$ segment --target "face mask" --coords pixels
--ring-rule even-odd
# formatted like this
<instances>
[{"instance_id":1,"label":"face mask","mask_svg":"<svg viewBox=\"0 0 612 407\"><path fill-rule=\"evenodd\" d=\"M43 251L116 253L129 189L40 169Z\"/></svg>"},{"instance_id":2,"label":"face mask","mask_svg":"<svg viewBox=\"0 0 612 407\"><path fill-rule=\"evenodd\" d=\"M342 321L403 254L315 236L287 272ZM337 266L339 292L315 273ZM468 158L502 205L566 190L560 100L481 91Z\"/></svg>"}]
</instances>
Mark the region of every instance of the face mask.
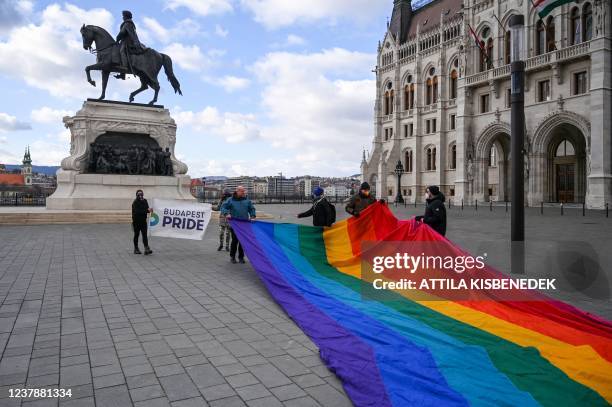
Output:
<instances>
[{"instance_id":1,"label":"face mask","mask_svg":"<svg viewBox=\"0 0 612 407\"><path fill-rule=\"evenodd\" d=\"M364 196L368 196L370 195L370 191L366 190L363 190L362 192Z\"/></svg>"}]
</instances>

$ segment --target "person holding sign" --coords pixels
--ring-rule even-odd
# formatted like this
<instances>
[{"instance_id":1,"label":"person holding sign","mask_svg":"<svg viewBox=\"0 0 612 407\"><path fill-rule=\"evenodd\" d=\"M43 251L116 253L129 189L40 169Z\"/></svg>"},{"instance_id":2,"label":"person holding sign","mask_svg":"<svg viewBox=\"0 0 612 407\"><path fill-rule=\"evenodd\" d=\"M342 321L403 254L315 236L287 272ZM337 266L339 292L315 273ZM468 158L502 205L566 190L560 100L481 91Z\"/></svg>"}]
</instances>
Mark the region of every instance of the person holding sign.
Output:
<instances>
[{"instance_id":1,"label":"person holding sign","mask_svg":"<svg viewBox=\"0 0 612 407\"><path fill-rule=\"evenodd\" d=\"M147 200L144 198L144 194L142 190L137 190L135 199L132 204L132 223L134 234L133 240L134 244L134 254L142 254L138 246L139 234L142 234L142 238L145 249L145 255L149 255L153 253L148 244L147 227L147 215L154 210L149 207Z\"/></svg>"},{"instance_id":2,"label":"person holding sign","mask_svg":"<svg viewBox=\"0 0 612 407\"><path fill-rule=\"evenodd\" d=\"M256 211L252 201L246 197L246 189L242 186L238 186L233 195L224 202L221 207L221 216L226 216L228 221L233 218L238 219L247 220L256 218ZM233 229L231 229L231 233L230 258L232 263L237 263L236 258L236 253L238 250L238 261L241 263L245 263L244 258L244 251Z\"/></svg>"}]
</instances>

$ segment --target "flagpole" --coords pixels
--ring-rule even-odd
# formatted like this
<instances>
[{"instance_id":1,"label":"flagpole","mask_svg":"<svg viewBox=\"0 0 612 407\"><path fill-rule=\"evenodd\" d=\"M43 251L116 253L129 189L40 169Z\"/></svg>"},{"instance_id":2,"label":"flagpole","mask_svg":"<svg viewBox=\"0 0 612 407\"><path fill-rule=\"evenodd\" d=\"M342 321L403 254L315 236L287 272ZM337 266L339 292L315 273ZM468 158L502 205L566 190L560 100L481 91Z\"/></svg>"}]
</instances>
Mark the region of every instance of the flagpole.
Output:
<instances>
[{"instance_id":1,"label":"flagpole","mask_svg":"<svg viewBox=\"0 0 612 407\"><path fill-rule=\"evenodd\" d=\"M493 68L493 65L489 57L483 47L478 36L473 29L469 23L468 26L473 37L481 53L483 54L486 59L488 64Z\"/></svg>"}]
</instances>

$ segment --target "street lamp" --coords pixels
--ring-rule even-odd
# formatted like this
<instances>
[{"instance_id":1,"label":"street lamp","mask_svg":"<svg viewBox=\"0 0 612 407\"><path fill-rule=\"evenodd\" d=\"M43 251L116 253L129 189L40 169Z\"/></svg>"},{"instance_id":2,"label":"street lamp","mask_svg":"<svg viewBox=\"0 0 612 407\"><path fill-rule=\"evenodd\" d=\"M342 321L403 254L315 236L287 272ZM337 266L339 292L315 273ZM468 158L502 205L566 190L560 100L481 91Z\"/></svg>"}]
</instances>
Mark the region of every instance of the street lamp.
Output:
<instances>
[{"instance_id":1,"label":"street lamp","mask_svg":"<svg viewBox=\"0 0 612 407\"><path fill-rule=\"evenodd\" d=\"M524 98L524 83L525 69L524 54L525 50L524 37L524 15L512 15L509 24L511 36L511 158L512 165L511 200L511 221L512 273L524 273L524 231L525 227L524 204L524 158L523 154L525 133Z\"/></svg>"},{"instance_id":2,"label":"street lamp","mask_svg":"<svg viewBox=\"0 0 612 407\"><path fill-rule=\"evenodd\" d=\"M404 203L404 201L403 197L401 193L401 177L404 171L404 169L401 160L398 160L398 161L395 168L395 173L397 176L397 194L395 199L395 203Z\"/></svg>"}]
</instances>

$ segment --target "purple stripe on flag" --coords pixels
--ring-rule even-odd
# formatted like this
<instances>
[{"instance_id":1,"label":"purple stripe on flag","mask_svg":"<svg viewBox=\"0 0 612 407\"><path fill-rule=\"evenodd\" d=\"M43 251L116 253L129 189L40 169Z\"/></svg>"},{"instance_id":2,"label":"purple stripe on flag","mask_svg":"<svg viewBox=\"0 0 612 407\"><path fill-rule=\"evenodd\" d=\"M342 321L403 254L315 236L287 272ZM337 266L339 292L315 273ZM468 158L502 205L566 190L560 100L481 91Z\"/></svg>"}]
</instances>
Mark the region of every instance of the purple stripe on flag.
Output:
<instances>
[{"instance_id":1,"label":"purple stripe on flag","mask_svg":"<svg viewBox=\"0 0 612 407\"><path fill-rule=\"evenodd\" d=\"M320 349L321 356L326 364L342 381L346 392L356 406L378 406L383 407L391 405L372 350L368 345L303 297L282 275L268 259L264 249L267 245L276 244L270 236L269 241L257 240L253 232L251 222L231 220L231 226L238 237L250 261L272 296Z\"/></svg>"}]
</instances>

